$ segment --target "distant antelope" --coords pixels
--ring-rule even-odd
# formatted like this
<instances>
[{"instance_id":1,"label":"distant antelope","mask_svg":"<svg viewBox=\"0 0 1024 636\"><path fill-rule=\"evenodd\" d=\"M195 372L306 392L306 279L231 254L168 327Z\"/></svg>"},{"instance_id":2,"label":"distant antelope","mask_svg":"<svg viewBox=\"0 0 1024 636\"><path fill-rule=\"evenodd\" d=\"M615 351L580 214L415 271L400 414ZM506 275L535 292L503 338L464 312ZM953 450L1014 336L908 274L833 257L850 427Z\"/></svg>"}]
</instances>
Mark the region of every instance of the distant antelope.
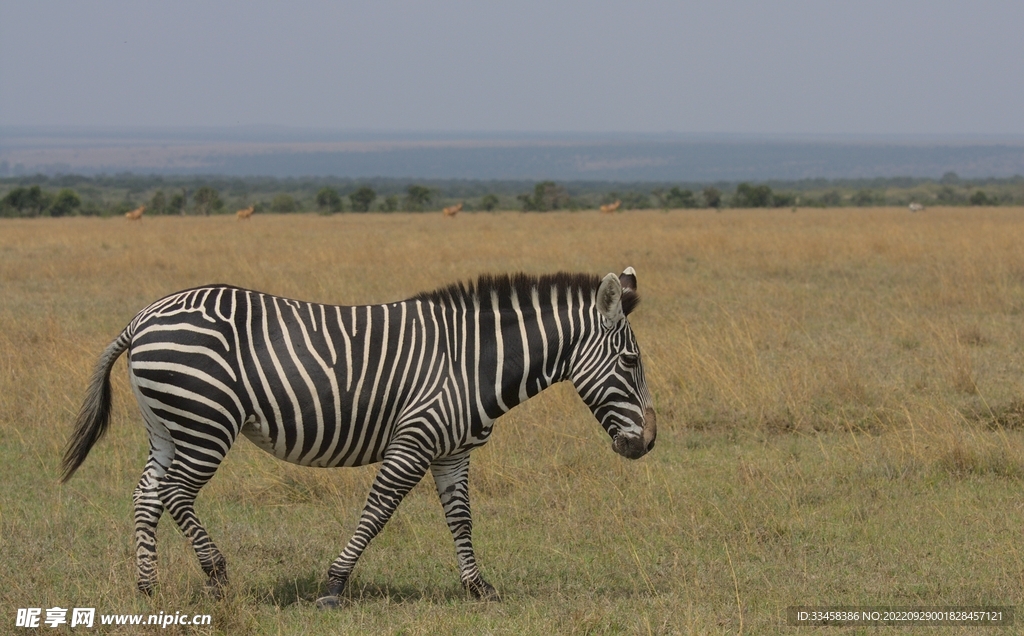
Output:
<instances>
[{"instance_id":1,"label":"distant antelope","mask_svg":"<svg viewBox=\"0 0 1024 636\"><path fill-rule=\"evenodd\" d=\"M127 213L126 212L125 217L129 220L140 220L147 206L143 205Z\"/></svg>"},{"instance_id":2,"label":"distant antelope","mask_svg":"<svg viewBox=\"0 0 1024 636\"><path fill-rule=\"evenodd\" d=\"M238 220L244 220L249 219L252 215L254 211L254 205L244 209L239 209L236 213Z\"/></svg>"},{"instance_id":3,"label":"distant antelope","mask_svg":"<svg viewBox=\"0 0 1024 636\"><path fill-rule=\"evenodd\" d=\"M911 212L916 212L925 210L924 206L915 202L911 202L908 207Z\"/></svg>"},{"instance_id":4,"label":"distant antelope","mask_svg":"<svg viewBox=\"0 0 1024 636\"><path fill-rule=\"evenodd\" d=\"M444 216L449 217L453 217L459 213L462 209L463 205L461 202L454 206L444 207L443 210Z\"/></svg>"},{"instance_id":5,"label":"distant antelope","mask_svg":"<svg viewBox=\"0 0 1024 636\"><path fill-rule=\"evenodd\" d=\"M601 205L599 210L603 213L612 213L618 210L621 204L621 200L616 200L614 203Z\"/></svg>"}]
</instances>

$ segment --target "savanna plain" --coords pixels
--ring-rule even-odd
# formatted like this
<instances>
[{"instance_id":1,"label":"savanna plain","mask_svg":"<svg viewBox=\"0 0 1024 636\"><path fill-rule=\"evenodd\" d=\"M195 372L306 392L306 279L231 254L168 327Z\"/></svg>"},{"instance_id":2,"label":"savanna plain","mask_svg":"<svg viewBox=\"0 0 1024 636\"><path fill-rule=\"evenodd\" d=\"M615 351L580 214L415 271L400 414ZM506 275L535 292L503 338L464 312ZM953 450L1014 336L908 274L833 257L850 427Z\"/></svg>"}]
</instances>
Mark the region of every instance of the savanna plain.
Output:
<instances>
[{"instance_id":1,"label":"savanna plain","mask_svg":"<svg viewBox=\"0 0 1024 636\"><path fill-rule=\"evenodd\" d=\"M816 633L835 629L787 626L788 606L1021 606L1024 580L1024 208L773 210L591 212L439 214L258 215L242 223L231 217L81 218L0 220L0 632L14 632L17 607L96 607L97 613L212 614L211 627L135 628L135 632L240 634L433 633ZM362 557L337 611L317 611L327 568L352 533L376 468L317 470L281 463L241 438L198 500L197 511L227 559L231 583L222 599L210 598L192 550L166 514L159 527L159 584L152 598L135 592L131 495L147 454L147 442L121 359L113 372L114 409L110 431L70 482L58 485L59 459L97 356L139 309L170 291L218 281L322 303L363 304L391 301L488 272L618 271L633 265L643 301L629 319L639 341L660 424L656 449L638 461L623 460L568 383L559 384L498 420L490 443L473 454L470 479L475 543L483 574L503 595L503 603L472 602L460 587L453 546L430 479L416 487ZM861 633L975 633L974 627L858 628ZM98 625L87 633L118 633Z\"/></svg>"}]
</instances>

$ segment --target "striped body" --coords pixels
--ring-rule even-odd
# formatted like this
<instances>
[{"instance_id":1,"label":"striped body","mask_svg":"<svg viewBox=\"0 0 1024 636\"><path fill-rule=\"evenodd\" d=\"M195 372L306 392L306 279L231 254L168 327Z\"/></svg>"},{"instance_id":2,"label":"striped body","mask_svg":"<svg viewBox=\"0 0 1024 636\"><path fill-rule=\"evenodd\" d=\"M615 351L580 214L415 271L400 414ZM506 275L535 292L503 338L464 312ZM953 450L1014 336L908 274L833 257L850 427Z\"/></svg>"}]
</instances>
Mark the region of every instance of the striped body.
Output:
<instances>
[{"instance_id":1,"label":"striped body","mask_svg":"<svg viewBox=\"0 0 1024 636\"><path fill-rule=\"evenodd\" d=\"M354 537L328 571L329 604L335 602L359 556L407 493L430 469L456 543L463 583L477 596L495 596L494 589L479 576L473 555L468 495L468 451L488 441L495 418L557 381L570 379L613 440L613 449L628 457L640 457L654 444L654 419L635 340L624 316L635 302L635 277L629 269L620 278L575 276L482 278L475 287L454 286L391 304L349 307L303 302L224 285L188 289L157 301L138 314L102 356L65 459L65 480L73 473L107 425L103 408L109 410L109 371L116 357L128 349L129 378L150 436L150 457L134 495L139 588L148 592L155 581L155 527L166 509L192 542L212 585L218 587L226 581L225 562L194 514L194 500L240 434L277 458L305 466L328 467L382 463ZM610 293L616 297L606 308L601 299Z\"/></svg>"}]
</instances>

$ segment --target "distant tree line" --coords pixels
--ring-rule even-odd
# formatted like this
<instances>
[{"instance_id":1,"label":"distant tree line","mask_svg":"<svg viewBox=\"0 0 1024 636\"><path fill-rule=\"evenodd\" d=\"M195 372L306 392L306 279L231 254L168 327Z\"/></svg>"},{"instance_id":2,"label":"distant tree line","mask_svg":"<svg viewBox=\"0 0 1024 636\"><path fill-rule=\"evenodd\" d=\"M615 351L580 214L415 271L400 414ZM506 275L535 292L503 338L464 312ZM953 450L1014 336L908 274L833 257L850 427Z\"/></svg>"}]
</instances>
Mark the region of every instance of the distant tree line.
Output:
<instances>
[{"instance_id":1,"label":"distant tree line","mask_svg":"<svg viewBox=\"0 0 1024 636\"><path fill-rule=\"evenodd\" d=\"M650 209L823 207L901 205L915 202L927 205L980 206L1024 204L1024 178L965 180L950 171L937 180L907 178L847 180L812 179L793 182L683 184L589 182L436 180L411 183L395 179L313 179L166 177L123 174L88 177L72 175L23 177L0 179L0 217L56 217L74 215L116 216L145 204L147 215L215 215L253 206L258 213L290 213L314 211L323 214L354 212L440 211L443 207L462 202L465 211L521 210L527 212L593 209L619 200L621 210Z\"/></svg>"}]
</instances>

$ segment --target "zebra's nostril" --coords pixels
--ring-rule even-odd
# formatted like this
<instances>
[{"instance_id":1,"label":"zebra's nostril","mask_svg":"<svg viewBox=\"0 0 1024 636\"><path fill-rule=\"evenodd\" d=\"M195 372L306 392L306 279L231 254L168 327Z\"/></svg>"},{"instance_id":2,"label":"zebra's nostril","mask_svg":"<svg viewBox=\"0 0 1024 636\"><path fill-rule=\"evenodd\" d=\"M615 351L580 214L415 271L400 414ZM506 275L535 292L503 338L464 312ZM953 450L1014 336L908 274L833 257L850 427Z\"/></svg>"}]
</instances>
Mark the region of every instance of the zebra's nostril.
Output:
<instances>
[{"instance_id":1,"label":"zebra's nostril","mask_svg":"<svg viewBox=\"0 0 1024 636\"><path fill-rule=\"evenodd\" d=\"M646 452L649 452L654 448L655 444L655 440L651 440L647 445L646 450Z\"/></svg>"}]
</instances>

